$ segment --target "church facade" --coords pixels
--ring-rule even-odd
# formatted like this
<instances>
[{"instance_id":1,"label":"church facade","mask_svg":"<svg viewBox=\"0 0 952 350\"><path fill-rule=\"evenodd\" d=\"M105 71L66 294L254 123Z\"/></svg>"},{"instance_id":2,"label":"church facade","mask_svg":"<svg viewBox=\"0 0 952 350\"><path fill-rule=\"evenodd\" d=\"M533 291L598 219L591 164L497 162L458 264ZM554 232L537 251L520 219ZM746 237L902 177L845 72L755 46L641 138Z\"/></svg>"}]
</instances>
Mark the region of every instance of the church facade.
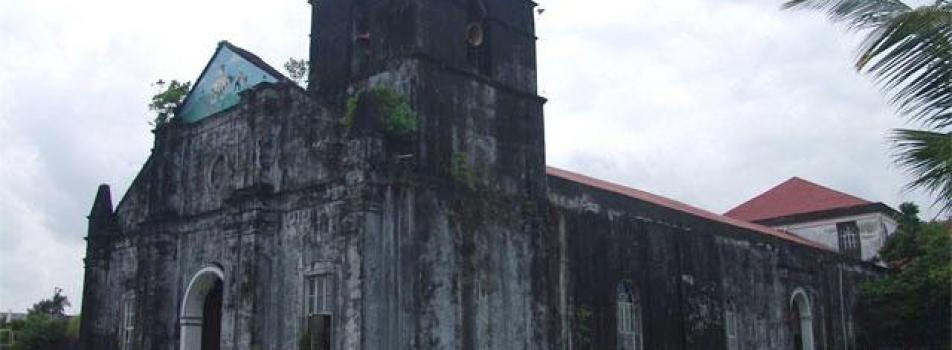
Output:
<instances>
[{"instance_id":1,"label":"church facade","mask_svg":"<svg viewBox=\"0 0 952 350\"><path fill-rule=\"evenodd\" d=\"M108 186L100 187L90 214L80 340L86 349L254 350L259 349L854 349L859 332L852 326L853 302L860 282L880 275L879 268L782 231L714 214L668 199L545 165L543 99L536 94L534 2L523 0L314 0L309 88L301 88L250 53L223 41L174 119L156 129L154 149L128 191L114 207Z\"/></svg>"}]
</instances>

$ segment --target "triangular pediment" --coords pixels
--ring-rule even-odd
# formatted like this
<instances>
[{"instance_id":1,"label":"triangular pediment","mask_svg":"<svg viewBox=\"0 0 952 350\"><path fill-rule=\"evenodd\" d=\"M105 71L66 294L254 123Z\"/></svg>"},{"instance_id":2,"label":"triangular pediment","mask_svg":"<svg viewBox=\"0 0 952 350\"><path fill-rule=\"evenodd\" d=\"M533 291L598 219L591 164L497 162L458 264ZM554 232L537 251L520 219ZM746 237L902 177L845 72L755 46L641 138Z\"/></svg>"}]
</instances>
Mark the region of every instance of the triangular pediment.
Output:
<instances>
[{"instance_id":1,"label":"triangular pediment","mask_svg":"<svg viewBox=\"0 0 952 350\"><path fill-rule=\"evenodd\" d=\"M288 80L282 74L269 66L256 56L223 40L219 45L214 55L199 77L183 104L177 116L187 123L193 123L239 104L240 99L240 93L261 83L275 83L279 81Z\"/></svg>"}]
</instances>

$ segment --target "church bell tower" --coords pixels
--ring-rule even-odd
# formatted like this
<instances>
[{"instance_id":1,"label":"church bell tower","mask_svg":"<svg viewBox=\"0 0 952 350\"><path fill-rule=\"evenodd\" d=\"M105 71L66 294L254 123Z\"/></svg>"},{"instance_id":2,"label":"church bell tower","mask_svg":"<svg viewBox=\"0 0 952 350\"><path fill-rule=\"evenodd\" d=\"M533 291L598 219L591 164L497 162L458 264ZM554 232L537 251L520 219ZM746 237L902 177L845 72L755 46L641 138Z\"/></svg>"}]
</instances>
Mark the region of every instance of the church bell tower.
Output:
<instances>
[{"instance_id":1,"label":"church bell tower","mask_svg":"<svg viewBox=\"0 0 952 350\"><path fill-rule=\"evenodd\" d=\"M406 97L419 118L419 127L413 142L418 163L424 172L439 176L450 176L454 167L464 166L476 182L506 193L541 195L545 170L543 116L544 99L537 95L534 14L535 3L527 0L312 0L313 17L310 56L312 67L309 89L314 96L343 110L347 100L368 89L383 87L398 91Z\"/></svg>"}]
</instances>

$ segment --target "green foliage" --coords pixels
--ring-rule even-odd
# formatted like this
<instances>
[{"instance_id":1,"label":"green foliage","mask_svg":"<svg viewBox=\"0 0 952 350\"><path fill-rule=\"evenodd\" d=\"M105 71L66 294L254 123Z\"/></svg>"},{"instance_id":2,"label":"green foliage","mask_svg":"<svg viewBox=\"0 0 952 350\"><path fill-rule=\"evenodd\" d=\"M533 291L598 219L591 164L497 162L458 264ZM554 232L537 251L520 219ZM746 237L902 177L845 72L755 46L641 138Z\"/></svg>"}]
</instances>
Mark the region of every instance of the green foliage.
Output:
<instances>
[{"instance_id":1,"label":"green foliage","mask_svg":"<svg viewBox=\"0 0 952 350\"><path fill-rule=\"evenodd\" d=\"M4 345L11 344L13 343L15 335L11 329L1 326L0 327L0 345Z\"/></svg>"},{"instance_id":2,"label":"green foliage","mask_svg":"<svg viewBox=\"0 0 952 350\"><path fill-rule=\"evenodd\" d=\"M892 269L885 278L871 281L863 285L856 305L857 317L868 347L883 347L949 349L948 335L952 333L949 310L952 281L952 243L948 224L936 222L926 223L919 222L913 211L905 210L901 219L906 225L891 237L883 251L883 256Z\"/></svg>"},{"instance_id":3,"label":"green foliage","mask_svg":"<svg viewBox=\"0 0 952 350\"><path fill-rule=\"evenodd\" d=\"M580 306L575 313L576 335L579 348L584 349L588 349L591 347L592 339L594 335L594 331L592 327L593 312L587 306Z\"/></svg>"},{"instance_id":4,"label":"green foliage","mask_svg":"<svg viewBox=\"0 0 952 350\"><path fill-rule=\"evenodd\" d=\"M937 195L934 205L942 212L952 214L952 131L946 133L929 131L899 129L894 131L892 138L896 149L895 162L906 168L907 172L913 176L913 180L906 186L910 189L920 188Z\"/></svg>"},{"instance_id":5,"label":"green foliage","mask_svg":"<svg viewBox=\"0 0 952 350\"><path fill-rule=\"evenodd\" d=\"M359 98L355 96L352 96L347 99L346 104L346 108L344 117L341 122L344 127L349 130L351 128L356 117L356 110L359 103Z\"/></svg>"},{"instance_id":6,"label":"green foliage","mask_svg":"<svg viewBox=\"0 0 952 350\"><path fill-rule=\"evenodd\" d=\"M893 103L897 104L903 114L937 128L952 126L952 88L949 84L952 77L952 8L949 1L937 1L930 5L913 7L899 0L791 0L784 4L784 8L801 7L825 11L835 22L845 22L852 30L863 30L866 37L860 48L856 66L857 70L871 74L890 95Z\"/></svg>"},{"instance_id":7,"label":"green foliage","mask_svg":"<svg viewBox=\"0 0 952 350\"><path fill-rule=\"evenodd\" d=\"M409 138L416 134L418 126L418 115L413 111L405 97L401 94L393 90L382 88L378 88L371 91L376 99L381 112L384 118L381 120L386 133L403 138Z\"/></svg>"},{"instance_id":8,"label":"green foliage","mask_svg":"<svg viewBox=\"0 0 952 350\"><path fill-rule=\"evenodd\" d=\"M67 327L65 331L65 337L71 339L78 340L80 333L81 316L77 315L76 317L71 317L68 321Z\"/></svg>"},{"instance_id":9,"label":"green foliage","mask_svg":"<svg viewBox=\"0 0 952 350\"><path fill-rule=\"evenodd\" d=\"M68 319L65 315L65 308L71 304L62 293L62 289L56 288L53 296L49 299L45 299L35 304L28 311L27 319L13 322L9 326L16 331L16 344L12 349L21 350L37 350L54 348L69 338L78 339L79 327L79 318Z\"/></svg>"},{"instance_id":10,"label":"green foliage","mask_svg":"<svg viewBox=\"0 0 952 350\"><path fill-rule=\"evenodd\" d=\"M900 215L897 219L899 227L892 237L888 240L880 251L880 256L885 263L890 266L895 266L901 264L906 260L921 254L915 234L920 231L923 224L918 218L919 208L914 204L906 202L900 205Z\"/></svg>"},{"instance_id":11,"label":"green foliage","mask_svg":"<svg viewBox=\"0 0 952 350\"><path fill-rule=\"evenodd\" d=\"M466 185L470 190L475 190L478 179L474 171L470 168L467 155L461 152L457 152L453 154L450 172L452 177L457 181Z\"/></svg>"},{"instance_id":12,"label":"green foliage","mask_svg":"<svg viewBox=\"0 0 952 350\"><path fill-rule=\"evenodd\" d=\"M900 0L789 0L784 4L784 8L809 8L826 12L833 21L846 23L851 30L862 30L866 37L860 47L856 65L857 70L873 76L902 114L914 121L919 121L927 130L896 130L893 139L896 146L896 163L904 167L913 178L907 188L920 188L935 195L941 213L952 214L952 129L952 78L952 1L938 0L929 5L914 8Z\"/></svg>"},{"instance_id":13,"label":"green foliage","mask_svg":"<svg viewBox=\"0 0 952 350\"><path fill-rule=\"evenodd\" d=\"M308 77L310 69L310 64L307 60L301 59L296 59L292 57L283 65L290 78L300 85L306 85L308 82Z\"/></svg>"},{"instance_id":14,"label":"green foliage","mask_svg":"<svg viewBox=\"0 0 952 350\"><path fill-rule=\"evenodd\" d=\"M32 315L36 314L59 318L65 317L65 308L71 305L66 296L62 295L62 288L54 288L54 295L49 299L45 299L36 303L28 310L28 314Z\"/></svg>"},{"instance_id":15,"label":"green foliage","mask_svg":"<svg viewBox=\"0 0 952 350\"><path fill-rule=\"evenodd\" d=\"M366 96L370 95L376 104L380 122L384 132L388 135L395 136L404 139L409 139L416 135L418 128L418 116L404 96L398 92L394 90L386 88L375 88L358 96L351 96L346 102L345 113L341 123L345 128L350 129L353 125L354 121L356 117L357 109L361 99Z\"/></svg>"},{"instance_id":16,"label":"green foliage","mask_svg":"<svg viewBox=\"0 0 952 350\"><path fill-rule=\"evenodd\" d=\"M152 84L162 91L152 97L152 101L148 106L150 110L156 113L154 120L150 124L157 128L164 125L175 116L175 111L187 96L191 88L191 82L180 83L178 80L172 80L169 84L162 80L159 80Z\"/></svg>"},{"instance_id":17,"label":"green foliage","mask_svg":"<svg viewBox=\"0 0 952 350\"><path fill-rule=\"evenodd\" d=\"M16 335L16 344L14 348L20 350L43 350L53 348L64 340L69 321L65 319L57 318L41 314L30 314L22 323L19 330Z\"/></svg>"}]
</instances>

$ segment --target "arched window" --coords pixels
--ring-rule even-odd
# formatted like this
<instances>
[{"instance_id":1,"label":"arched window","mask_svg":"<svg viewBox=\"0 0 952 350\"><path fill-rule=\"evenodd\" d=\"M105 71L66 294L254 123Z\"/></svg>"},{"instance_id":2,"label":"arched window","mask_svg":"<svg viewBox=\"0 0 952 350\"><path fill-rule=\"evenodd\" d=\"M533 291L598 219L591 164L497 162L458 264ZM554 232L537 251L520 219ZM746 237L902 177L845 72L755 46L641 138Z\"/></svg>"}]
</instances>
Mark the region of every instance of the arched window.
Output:
<instances>
[{"instance_id":1,"label":"arched window","mask_svg":"<svg viewBox=\"0 0 952 350\"><path fill-rule=\"evenodd\" d=\"M618 285L617 308L617 318L618 350L643 350L643 327L640 296L636 288L633 287L631 283L623 282Z\"/></svg>"},{"instance_id":2,"label":"arched window","mask_svg":"<svg viewBox=\"0 0 952 350\"><path fill-rule=\"evenodd\" d=\"M790 311L792 322L794 348L798 350L814 350L813 326L811 306L809 298L803 289L799 288L791 295L790 306Z\"/></svg>"}]
</instances>

